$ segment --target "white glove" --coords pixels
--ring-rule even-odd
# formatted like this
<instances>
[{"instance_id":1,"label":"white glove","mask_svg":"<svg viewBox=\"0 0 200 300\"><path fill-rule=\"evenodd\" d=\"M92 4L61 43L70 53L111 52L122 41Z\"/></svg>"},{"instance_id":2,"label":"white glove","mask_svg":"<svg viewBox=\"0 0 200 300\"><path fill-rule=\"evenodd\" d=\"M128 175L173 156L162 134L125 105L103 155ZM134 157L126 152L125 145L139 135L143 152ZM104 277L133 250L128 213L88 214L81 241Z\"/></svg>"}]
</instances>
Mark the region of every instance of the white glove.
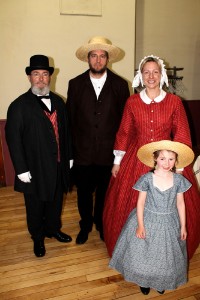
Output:
<instances>
[{"instance_id":1,"label":"white glove","mask_svg":"<svg viewBox=\"0 0 200 300\"><path fill-rule=\"evenodd\" d=\"M30 171L23 173L16 176L21 180L21 181L26 183L30 183L31 181L32 175L31 177Z\"/></svg>"},{"instance_id":2,"label":"white glove","mask_svg":"<svg viewBox=\"0 0 200 300\"><path fill-rule=\"evenodd\" d=\"M71 160L69 161L70 163L70 170L73 166L73 162L75 161Z\"/></svg>"}]
</instances>

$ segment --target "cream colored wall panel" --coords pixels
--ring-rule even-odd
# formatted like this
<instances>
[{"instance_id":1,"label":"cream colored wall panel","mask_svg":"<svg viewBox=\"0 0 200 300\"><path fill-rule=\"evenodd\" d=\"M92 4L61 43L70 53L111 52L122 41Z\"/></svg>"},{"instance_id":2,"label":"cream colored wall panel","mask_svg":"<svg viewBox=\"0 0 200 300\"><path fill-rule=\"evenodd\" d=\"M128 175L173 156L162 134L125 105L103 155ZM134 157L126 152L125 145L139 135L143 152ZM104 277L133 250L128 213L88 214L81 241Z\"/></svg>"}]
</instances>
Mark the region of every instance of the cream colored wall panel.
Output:
<instances>
[{"instance_id":1,"label":"cream colored wall panel","mask_svg":"<svg viewBox=\"0 0 200 300\"><path fill-rule=\"evenodd\" d=\"M60 13L63 14L76 15L80 15L101 16L102 14L102 0L60 0Z\"/></svg>"},{"instance_id":2,"label":"cream colored wall panel","mask_svg":"<svg viewBox=\"0 0 200 300\"><path fill-rule=\"evenodd\" d=\"M184 69L179 75L184 77L183 79L184 91L182 95L183 98L191 100L200 99L200 87L199 83L200 77L200 13L200 1L198 0L148 0L138 0L136 7L136 66L137 66L142 57L149 54L154 54L163 58L168 66L184 67Z\"/></svg>"},{"instance_id":3,"label":"cream colored wall panel","mask_svg":"<svg viewBox=\"0 0 200 300\"><path fill-rule=\"evenodd\" d=\"M128 80L131 86L134 70L135 50L135 0L101 0L102 16L73 15L60 15L60 0L0 0L0 28L1 44L0 51L2 76L0 82L0 119L5 119L7 110L9 103L30 87L25 72L25 67L29 65L29 57L35 54L44 54L49 56L51 65L55 66L55 72L52 82L52 89L62 96L66 99L68 81L73 77L85 71L88 67L87 63L78 60L75 55L76 50L93 36L100 35L107 37L114 44L121 48L125 52L120 61L113 63L110 67L112 70Z\"/></svg>"}]
</instances>

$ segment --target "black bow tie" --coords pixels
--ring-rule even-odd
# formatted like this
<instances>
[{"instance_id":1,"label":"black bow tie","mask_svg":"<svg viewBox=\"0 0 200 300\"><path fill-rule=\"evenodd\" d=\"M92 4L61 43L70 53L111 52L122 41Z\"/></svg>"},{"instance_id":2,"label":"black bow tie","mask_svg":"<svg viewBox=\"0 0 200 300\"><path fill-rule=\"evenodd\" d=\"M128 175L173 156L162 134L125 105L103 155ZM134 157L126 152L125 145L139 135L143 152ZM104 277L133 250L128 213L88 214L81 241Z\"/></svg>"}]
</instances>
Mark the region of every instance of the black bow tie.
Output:
<instances>
[{"instance_id":1,"label":"black bow tie","mask_svg":"<svg viewBox=\"0 0 200 300\"><path fill-rule=\"evenodd\" d=\"M44 99L50 99L50 96L37 96L37 97L39 100Z\"/></svg>"}]
</instances>

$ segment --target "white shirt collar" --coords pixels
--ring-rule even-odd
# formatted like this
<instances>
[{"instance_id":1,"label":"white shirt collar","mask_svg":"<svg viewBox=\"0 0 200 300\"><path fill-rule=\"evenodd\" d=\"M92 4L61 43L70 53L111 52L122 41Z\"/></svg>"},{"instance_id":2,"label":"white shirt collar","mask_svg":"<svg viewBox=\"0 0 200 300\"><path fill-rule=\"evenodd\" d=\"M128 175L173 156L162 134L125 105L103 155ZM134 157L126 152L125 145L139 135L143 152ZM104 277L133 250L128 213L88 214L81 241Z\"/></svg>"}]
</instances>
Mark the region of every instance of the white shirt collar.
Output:
<instances>
[{"instance_id":1,"label":"white shirt collar","mask_svg":"<svg viewBox=\"0 0 200 300\"><path fill-rule=\"evenodd\" d=\"M41 100L47 107L51 112L51 102L50 98L48 99L42 98ZM47 96L49 96L49 94L44 95ZM36 95L39 96L43 96L41 95Z\"/></svg>"},{"instance_id":2,"label":"white shirt collar","mask_svg":"<svg viewBox=\"0 0 200 300\"><path fill-rule=\"evenodd\" d=\"M51 111L51 100L49 99L41 99L42 102L47 106L50 111Z\"/></svg>"},{"instance_id":3,"label":"white shirt collar","mask_svg":"<svg viewBox=\"0 0 200 300\"><path fill-rule=\"evenodd\" d=\"M102 77L98 78L95 78L90 75L90 78L94 88L97 98L98 98L101 91L106 80L107 76L107 72L105 72Z\"/></svg>"},{"instance_id":4,"label":"white shirt collar","mask_svg":"<svg viewBox=\"0 0 200 300\"><path fill-rule=\"evenodd\" d=\"M146 89L144 89L140 92L140 96L143 102L147 104L150 104L152 101L153 100L149 98L146 93ZM165 97L166 96L166 92L165 91L161 89L160 94L160 95L155 98L154 101L158 103L162 101Z\"/></svg>"},{"instance_id":5,"label":"white shirt collar","mask_svg":"<svg viewBox=\"0 0 200 300\"><path fill-rule=\"evenodd\" d=\"M90 75L90 77L91 81L95 84L97 84L97 83L103 86L104 82L105 83L107 76L107 72L105 72L102 77L98 78L95 78Z\"/></svg>"}]
</instances>

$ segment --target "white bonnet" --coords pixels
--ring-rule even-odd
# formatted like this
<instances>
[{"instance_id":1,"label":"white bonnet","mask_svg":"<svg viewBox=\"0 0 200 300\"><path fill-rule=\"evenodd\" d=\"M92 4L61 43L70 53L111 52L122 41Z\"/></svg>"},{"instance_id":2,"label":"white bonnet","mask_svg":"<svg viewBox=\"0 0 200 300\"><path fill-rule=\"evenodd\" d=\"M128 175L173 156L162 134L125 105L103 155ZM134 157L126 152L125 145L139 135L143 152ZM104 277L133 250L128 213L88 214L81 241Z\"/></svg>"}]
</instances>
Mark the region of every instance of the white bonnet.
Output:
<instances>
[{"instance_id":1,"label":"white bonnet","mask_svg":"<svg viewBox=\"0 0 200 300\"><path fill-rule=\"evenodd\" d=\"M156 56L152 55L148 55L143 58L140 63L139 66L137 73L133 80L132 87L136 88L137 87L141 84L143 87L143 83L141 70L141 66L146 59L151 57L158 61L161 67L161 74L160 89L162 89L162 87L164 84L164 83L168 86L169 86L168 81L168 79L165 67L163 60Z\"/></svg>"}]
</instances>

